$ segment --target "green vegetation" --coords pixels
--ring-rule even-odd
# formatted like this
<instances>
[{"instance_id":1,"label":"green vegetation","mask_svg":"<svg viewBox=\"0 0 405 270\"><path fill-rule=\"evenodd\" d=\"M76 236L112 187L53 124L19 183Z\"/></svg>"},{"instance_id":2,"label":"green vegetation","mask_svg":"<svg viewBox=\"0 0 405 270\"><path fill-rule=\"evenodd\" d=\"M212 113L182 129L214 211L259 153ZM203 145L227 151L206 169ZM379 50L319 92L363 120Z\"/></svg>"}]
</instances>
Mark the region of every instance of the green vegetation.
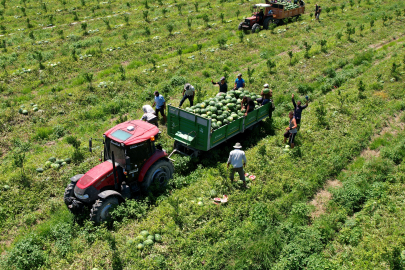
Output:
<instances>
[{"instance_id":1,"label":"green vegetation","mask_svg":"<svg viewBox=\"0 0 405 270\"><path fill-rule=\"evenodd\" d=\"M249 15L252 1L108 1L38 1L2 0L0 12L0 65L0 233L1 269L93 269L198 269L204 267L215 269L400 269L404 267L403 215L404 163L405 152L403 139L404 101L404 1L318 1L319 5L331 8L319 22L313 19L312 3L307 3L306 13L302 18L256 34L236 30L241 19ZM97 164L103 146L95 142L90 154L86 145L89 138L101 137L103 132L124 119L140 119L142 105L152 103L154 90L159 90L170 104L179 104L184 83L189 82L196 87L197 104L218 93L218 87L211 84L211 79L226 76L230 87L239 72L243 73L249 93L259 94L264 83L271 84L276 108L271 119L266 120L261 127L244 136L238 136L196 160L176 157L176 174L164 192L125 202L114 210L111 223L95 226L85 219L75 220L63 202L63 192L71 176L85 172ZM295 148L290 150L282 145L282 135L288 123L287 112L291 110L291 93L311 96L310 106L304 112ZM230 183L225 163L235 141L241 142L247 155L247 172L256 176L244 191L238 182ZM310 203L325 188L331 195L322 212ZM167 151L172 150L173 142L163 126L160 142ZM214 205L211 196L219 196L228 195L228 204ZM341 184L336 187L328 187L329 179L337 179Z\"/></svg>"}]
</instances>

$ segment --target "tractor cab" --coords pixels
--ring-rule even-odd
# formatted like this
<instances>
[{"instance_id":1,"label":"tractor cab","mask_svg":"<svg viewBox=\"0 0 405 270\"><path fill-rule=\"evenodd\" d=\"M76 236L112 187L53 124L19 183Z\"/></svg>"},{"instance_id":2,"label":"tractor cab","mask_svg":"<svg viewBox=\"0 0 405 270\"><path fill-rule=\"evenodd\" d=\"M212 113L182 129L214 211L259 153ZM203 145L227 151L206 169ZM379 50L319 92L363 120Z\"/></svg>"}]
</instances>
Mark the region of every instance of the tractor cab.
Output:
<instances>
[{"instance_id":1,"label":"tractor cab","mask_svg":"<svg viewBox=\"0 0 405 270\"><path fill-rule=\"evenodd\" d=\"M112 128L104 133L104 161L111 160L113 152L115 161L126 176L128 183L138 179L140 172L140 170L146 162L157 150L162 151L160 145L155 146L155 141L159 134L159 129L155 126L146 122L138 120L134 120L132 121L124 122Z\"/></svg>"}]
</instances>

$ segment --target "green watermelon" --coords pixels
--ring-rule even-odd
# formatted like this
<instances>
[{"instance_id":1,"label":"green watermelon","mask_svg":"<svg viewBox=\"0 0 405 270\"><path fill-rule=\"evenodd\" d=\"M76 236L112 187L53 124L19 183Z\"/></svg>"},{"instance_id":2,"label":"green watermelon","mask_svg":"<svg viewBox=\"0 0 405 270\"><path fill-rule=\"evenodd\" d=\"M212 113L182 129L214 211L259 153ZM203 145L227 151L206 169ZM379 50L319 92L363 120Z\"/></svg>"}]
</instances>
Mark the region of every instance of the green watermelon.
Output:
<instances>
[{"instance_id":1,"label":"green watermelon","mask_svg":"<svg viewBox=\"0 0 405 270\"><path fill-rule=\"evenodd\" d=\"M151 240L155 240L154 235L149 235L148 234L147 239Z\"/></svg>"},{"instance_id":2,"label":"green watermelon","mask_svg":"<svg viewBox=\"0 0 405 270\"><path fill-rule=\"evenodd\" d=\"M206 118L207 118L207 114L202 114L201 117Z\"/></svg>"},{"instance_id":3,"label":"green watermelon","mask_svg":"<svg viewBox=\"0 0 405 270\"><path fill-rule=\"evenodd\" d=\"M212 114L217 113L217 111L218 111L216 107L211 107L210 109L211 113L214 113Z\"/></svg>"},{"instance_id":4,"label":"green watermelon","mask_svg":"<svg viewBox=\"0 0 405 270\"><path fill-rule=\"evenodd\" d=\"M36 170L38 173L42 173L44 171L43 168L38 168Z\"/></svg>"},{"instance_id":5,"label":"green watermelon","mask_svg":"<svg viewBox=\"0 0 405 270\"><path fill-rule=\"evenodd\" d=\"M57 159L55 162L55 163L60 164L62 164L64 161L60 159Z\"/></svg>"},{"instance_id":6,"label":"green watermelon","mask_svg":"<svg viewBox=\"0 0 405 270\"><path fill-rule=\"evenodd\" d=\"M135 239L136 241L141 242L145 241L147 239L141 235L138 235Z\"/></svg>"},{"instance_id":7,"label":"green watermelon","mask_svg":"<svg viewBox=\"0 0 405 270\"><path fill-rule=\"evenodd\" d=\"M227 100L229 100L233 98L229 95L226 95L225 98Z\"/></svg>"},{"instance_id":8,"label":"green watermelon","mask_svg":"<svg viewBox=\"0 0 405 270\"><path fill-rule=\"evenodd\" d=\"M237 99L236 98L232 98L231 101L232 103L236 103L237 101Z\"/></svg>"},{"instance_id":9,"label":"green watermelon","mask_svg":"<svg viewBox=\"0 0 405 270\"><path fill-rule=\"evenodd\" d=\"M217 192L215 190L211 190L210 193L211 198L215 198L217 196Z\"/></svg>"},{"instance_id":10,"label":"green watermelon","mask_svg":"<svg viewBox=\"0 0 405 270\"><path fill-rule=\"evenodd\" d=\"M52 163L53 162L47 161L46 160L44 167L46 168L50 168L50 167Z\"/></svg>"},{"instance_id":11,"label":"green watermelon","mask_svg":"<svg viewBox=\"0 0 405 270\"><path fill-rule=\"evenodd\" d=\"M216 104L216 102L214 101L210 101L209 104L211 106L215 106Z\"/></svg>"},{"instance_id":12,"label":"green watermelon","mask_svg":"<svg viewBox=\"0 0 405 270\"><path fill-rule=\"evenodd\" d=\"M223 123L225 125L229 124L229 122L226 118L225 120L224 118Z\"/></svg>"},{"instance_id":13,"label":"green watermelon","mask_svg":"<svg viewBox=\"0 0 405 270\"><path fill-rule=\"evenodd\" d=\"M63 161L66 162L68 164L72 163L71 162L71 159L69 158L67 158Z\"/></svg>"},{"instance_id":14,"label":"green watermelon","mask_svg":"<svg viewBox=\"0 0 405 270\"><path fill-rule=\"evenodd\" d=\"M162 242L162 238L160 234L155 234L155 241L159 243Z\"/></svg>"},{"instance_id":15,"label":"green watermelon","mask_svg":"<svg viewBox=\"0 0 405 270\"><path fill-rule=\"evenodd\" d=\"M217 115L219 115L223 114L223 111L222 110L218 110L217 113Z\"/></svg>"},{"instance_id":16,"label":"green watermelon","mask_svg":"<svg viewBox=\"0 0 405 270\"><path fill-rule=\"evenodd\" d=\"M26 110L22 110L22 114L24 115L28 115L28 111Z\"/></svg>"},{"instance_id":17,"label":"green watermelon","mask_svg":"<svg viewBox=\"0 0 405 270\"><path fill-rule=\"evenodd\" d=\"M142 243L146 246L152 246L154 242L153 241L153 240L148 239L146 240Z\"/></svg>"},{"instance_id":18,"label":"green watermelon","mask_svg":"<svg viewBox=\"0 0 405 270\"><path fill-rule=\"evenodd\" d=\"M216 98L219 100L223 100L225 98L224 95L220 95Z\"/></svg>"},{"instance_id":19,"label":"green watermelon","mask_svg":"<svg viewBox=\"0 0 405 270\"><path fill-rule=\"evenodd\" d=\"M140 232L140 236L141 235L146 238L149 234L150 233L146 230L144 230Z\"/></svg>"},{"instance_id":20,"label":"green watermelon","mask_svg":"<svg viewBox=\"0 0 405 270\"><path fill-rule=\"evenodd\" d=\"M198 107L195 111L196 114L200 114L201 113L201 109L199 108Z\"/></svg>"},{"instance_id":21,"label":"green watermelon","mask_svg":"<svg viewBox=\"0 0 405 270\"><path fill-rule=\"evenodd\" d=\"M231 116L226 119L230 122L232 122L234 120L232 116Z\"/></svg>"},{"instance_id":22,"label":"green watermelon","mask_svg":"<svg viewBox=\"0 0 405 270\"><path fill-rule=\"evenodd\" d=\"M190 108L191 110L195 110L196 108L196 106L191 106Z\"/></svg>"},{"instance_id":23,"label":"green watermelon","mask_svg":"<svg viewBox=\"0 0 405 270\"><path fill-rule=\"evenodd\" d=\"M211 111L207 111L206 114L207 116L211 116L212 114L212 112Z\"/></svg>"},{"instance_id":24,"label":"green watermelon","mask_svg":"<svg viewBox=\"0 0 405 270\"><path fill-rule=\"evenodd\" d=\"M39 110L38 107L34 107L33 110L34 111L38 111Z\"/></svg>"},{"instance_id":25,"label":"green watermelon","mask_svg":"<svg viewBox=\"0 0 405 270\"><path fill-rule=\"evenodd\" d=\"M218 115L217 118L218 121L223 121L224 117L223 115Z\"/></svg>"},{"instance_id":26,"label":"green watermelon","mask_svg":"<svg viewBox=\"0 0 405 270\"><path fill-rule=\"evenodd\" d=\"M213 129L217 129L218 127L216 123L215 122L211 124L211 126Z\"/></svg>"},{"instance_id":27,"label":"green watermelon","mask_svg":"<svg viewBox=\"0 0 405 270\"><path fill-rule=\"evenodd\" d=\"M141 243L140 242L137 246L138 251L139 250L143 250L144 249L144 245Z\"/></svg>"},{"instance_id":28,"label":"green watermelon","mask_svg":"<svg viewBox=\"0 0 405 270\"><path fill-rule=\"evenodd\" d=\"M8 185L4 185L3 187L3 191L4 190L6 191L10 189L10 186Z\"/></svg>"},{"instance_id":29,"label":"green watermelon","mask_svg":"<svg viewBox=\"0 0 405 270\"><path fill-rule=\"evenodd\" d=\"M222 122L220 121L218 121L217 124L218 128L222 126Z\"/></svg>"},{"instance_id":30,"label":"green watermelon","mask_svg":"<svg viewBox=\"0 0 405 270\"><path fill-rule=\"evenodd\" d=\"M18 112L21 114L22 114L23 110L21 107Z\"/></svg>"},{"instance_id":31,"label":"green watermelon","mask_svg":"<svg viewBox=\"0 0 405 270\"><path fill-rule=\"evenodd\" d=\"M56 160L56 158L54 157L50 157L48 160L48 161L53 162L57 161Z\"/></svg>"}]
</instances>

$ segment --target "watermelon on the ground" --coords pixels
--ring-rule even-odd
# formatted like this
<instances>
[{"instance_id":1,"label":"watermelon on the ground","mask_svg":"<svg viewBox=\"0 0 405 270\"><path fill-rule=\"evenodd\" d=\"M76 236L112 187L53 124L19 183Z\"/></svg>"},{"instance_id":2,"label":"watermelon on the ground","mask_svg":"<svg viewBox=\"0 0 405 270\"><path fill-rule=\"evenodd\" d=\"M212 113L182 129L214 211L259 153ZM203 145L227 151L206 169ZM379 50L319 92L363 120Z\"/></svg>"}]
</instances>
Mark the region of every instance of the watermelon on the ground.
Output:
<instances>
[{"instance_id":1,"label":"watermelon on the ground","mask_svg":"<svg viewBox=\"0 0 405 270\"><path fill-rule=\"evenodd\" d=\"M162 242L162 238L160 234L155 234L155 241L159 243Z\"/></svg>"},{"instance_id":2,"label":"watermelon on the ground","mask_svg":"<svg viewBox=\"0 0 405 270\"><path fill-rule=\"evenodd\" d=\"M144 245L141 243L140 242L137 246L137 249L140 250L144 249Z\"/></svg>"},{"instance_id":3,"label":"watermelon on the ground","mask_svg":"<svg viewBox=\"0 0 405 270\"><path fill-rule=\"evenodd\" d=\"M152 246L154 242L153 241L153 240L148 239L146 240L142 243L146 246Z\"/></svg>"},{"instance_id":4,"label":"watermelon on the ground","mask_svg":"<svg viewBox=\"0 0 405 270\"><path fill-rule=\"evenodd\" d=\"M154 235L151 234L147 236L147 239L151 240L155 240Z\"/></svg>"},{"instance_id":5,"label":"watermelon on the ground","mask_svg":"<svg viewBox=\"0 0 405 270\"><path fill-rule=\"evenodd\" d=\"M38 173L42 173L44 171L43 168L38 168L36 170Z\"/></svg>"},{"instance_id":6,"label":"watermelon on the ground","mask_svg":"<svg viewBox=\"0 0 405 270\"><path fill-rule=\"evenodd\" d=\"M217 196L217 192L215 190L211 190L210 193L211 198L215 198Z\"/></svg>"},{"instance_id":7,"label":"watermelon on the ground","mask_svg":"<svg viewBox=\"0 0 405 270\"><path fill-rule=\"evenodd\" d=\"M50 157L48 160L48 161L53 162L57 161L56 160L56 158L54 157Z\"/></svg>"},{"instance_id":8,"label":"watermelon on the ground","mask_svg":"<svg viewBox=\"0 0 405 270\"><path fill-rule=\"evenodd\" d=\"M140 236L141 235L146 238L149 234L150 233L146 230L144 230L140 232Z\"/></svg>"}]
</instances>

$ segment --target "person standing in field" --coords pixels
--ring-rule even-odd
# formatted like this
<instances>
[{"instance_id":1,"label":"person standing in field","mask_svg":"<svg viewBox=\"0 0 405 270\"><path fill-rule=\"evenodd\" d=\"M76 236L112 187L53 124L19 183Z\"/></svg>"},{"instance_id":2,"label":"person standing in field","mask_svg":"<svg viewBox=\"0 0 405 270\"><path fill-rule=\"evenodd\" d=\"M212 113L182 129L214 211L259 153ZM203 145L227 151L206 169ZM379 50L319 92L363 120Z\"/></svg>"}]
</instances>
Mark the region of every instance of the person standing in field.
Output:
<instances>
[{"instance_id":1,"label":"person standing in field","mask_svg":"<svg viewBox=\"0 0 405 270\"><path fill-rule=\"evenodd\" d=\"M190 106L193 106L193 102L195 94L195 89L190 83L186 83L184 86L183 93L183 97L181 101L180 100L179 109L187 98L190 102Z\"/></svg>"},{"instance_id":2,"label":"person standing in field","mask_svg":"<svg viewBox=\"0 0 405 270\"><path fill-rule=\"evenodd\" d=\"M158 91L155 91L154 94L155 95L154 102L152 106L153 108L156 104L156 107L155 112L158 119L159 119L159 111L162 116L163 116L164 121L164 125L165 124L167 120L166 117L164 110L165 110L166 103L164 97L161 95L160 95Z\"/></svg>"},{"instance_id":3,"label":"person standing in field","mask_svg":"<svg viewBox=\"0 0 405 270\"><path fill-rule=\"evenodd\" d=\"M224 93L222 94L226 94L228 89L227 83L226 82L226 78L224 77L222 77L220 81L220 82L215 83L213 80L211 81L213 85L218 85L219 87L219 94Z\"/></svg>"},{"instance_id":4,"label":"person standing in field","mask_svg":"<svg viewBox=\"0 0 405 270\"><path fill-rule=\"evenodd\" d=\"M241 150L242 147L240 143L237 143L232 147L236 148L232 151L230 153L227 164L227 168L229 168L230 163L233 167L231 170L230 175L230 180L233 181L235 172L237 172L238 173L240 178L243 182L244 189L248 187L247 186L245 177L245 173L243 169L244 165L245 167L247 163L246 155L245 157L245 152Z\"/></svg>"},{"instance_id":5,"label":"person standing in field","mask_svg":"<svg viewBox=\"0 0 405 270\"><path fill-rule=\"evenodd\" d=\"M302 111L303 110L308 107L308 99L306 99L306 105L302 106L301 105L301 101L297 101L297 103L295 103L294 96L294 94L292 94L292 101L294 108L294 117L296 120L298 126L300 126L301 121L301 117ZM298 128L299 130L299 127Z\"/></svg>"},{"instance_id":6,"label":"person standing in field","mask_svg":"<svg viewBox=\"0 0 405 270\"><path fill-rule=\"evenodd\" d=\"M242 80L242 75L243 74L239 73L236 80L235 81L234 90L241 88L244 88L245 86L245 82L243 78Z\"/></svg>"},{"instance_id":7,"label":"person standing in field","mask_svg":"<svg viewBox=\"0 0 405 270\"><path fill-rule=\"evenodd\" d=\"M295 117L294 119L294 115L293 111L290 111L289 114L289 127L286 128L286 132L284 134L284 143L286 143L286 140L289 139L289 141L288 143L290 144L291 148L294 148L294 142L297 132L297 125Z\"/></svg>"}]
</instances>

